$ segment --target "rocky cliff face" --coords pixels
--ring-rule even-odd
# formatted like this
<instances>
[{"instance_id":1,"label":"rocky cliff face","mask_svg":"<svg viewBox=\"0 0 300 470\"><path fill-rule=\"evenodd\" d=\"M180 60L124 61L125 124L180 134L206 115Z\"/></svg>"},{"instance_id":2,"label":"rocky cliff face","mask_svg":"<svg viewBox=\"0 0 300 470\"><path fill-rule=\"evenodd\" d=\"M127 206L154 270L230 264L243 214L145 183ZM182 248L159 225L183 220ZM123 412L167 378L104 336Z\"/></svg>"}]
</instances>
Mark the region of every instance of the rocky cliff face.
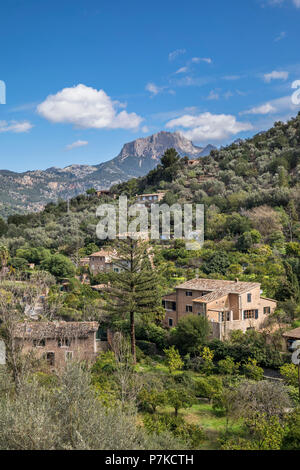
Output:
<instances>
[{"instance_id":1,"label":"rocky cliff face","mask_svg":"<svg viewBox=\"0 0 300 470\"><path fill-rule=\"evenodd\" d=\"M174 147L181 156L187 156L191 158L198 158L208 155L214 147L210 146L203 148L194 146L193 143L178 133L160 132L145 138L141 138L124 145L119 155L113 159L95 166L85 165L72 165L62 169L53 167L44 171L40 170L16 173L5 170L0 171L0 215L6 216L12 213L41 210L47 202L55 201L59 198L67 199L83 192L92 187L96 189L106 189L113 185L127 180L131 178L145 175L157 165L166 149Z\"/></svg>"}]
</instances>

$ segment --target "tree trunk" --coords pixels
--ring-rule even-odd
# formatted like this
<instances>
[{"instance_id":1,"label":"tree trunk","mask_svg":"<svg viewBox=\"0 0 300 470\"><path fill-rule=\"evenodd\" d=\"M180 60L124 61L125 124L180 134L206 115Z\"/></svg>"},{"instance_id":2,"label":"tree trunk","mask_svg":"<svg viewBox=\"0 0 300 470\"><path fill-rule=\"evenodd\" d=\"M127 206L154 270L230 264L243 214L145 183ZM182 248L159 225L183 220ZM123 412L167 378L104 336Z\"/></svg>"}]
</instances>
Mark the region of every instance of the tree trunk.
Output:
<instances>
[{"instance_id":1,"label":"tree trunk","mask_svg":"<svg viewBox=\"0 0 300 470\"><path fill-rule=\"evenodd\" d=\"M135 334L135 329L134 316L134 312L131 312L130 315L130 327L131 345L131 350L134 366L136 363L136 353Z\"/></svg>"}]
</instances>

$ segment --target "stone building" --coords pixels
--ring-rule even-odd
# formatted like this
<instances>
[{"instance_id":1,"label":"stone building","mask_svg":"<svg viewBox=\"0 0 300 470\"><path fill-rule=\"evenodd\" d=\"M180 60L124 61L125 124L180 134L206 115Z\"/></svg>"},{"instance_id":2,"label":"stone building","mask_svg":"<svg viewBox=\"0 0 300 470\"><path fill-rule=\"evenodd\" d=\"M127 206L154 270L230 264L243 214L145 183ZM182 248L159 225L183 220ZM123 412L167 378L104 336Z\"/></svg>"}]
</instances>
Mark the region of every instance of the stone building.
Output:
<instances>
[{"instance_id":1,"label":"stone building","mask_svg":"<svg viewBox=\"0 0 300 470\"><path fill-rule=\"evenodd\" d=\"M66 322L62 321L52 322L47 322L37 321L35 322L26 322L17 324L15 331L15 338L21 349L24 354L30 351L34 350L38 358L44 358L48 363L51 368L60 368L64 367L67 361L73 359L79 361L83 360L90 361L94 361L99 351L107 349L108 345L107 340L100 328L97 322Z\"/></svg>"},{"instance_id":2,"label":"stone building","mask_svg":"<svg viewBox=\"0 0 300 470\"><path fill-rule=\"evenodd\" d=\"M92 274L95 275L101 272L108 272L112 270L113 270L113 258L115 257L116 253L112 251L103 249L99 251L94 253L92 253L89 257L89 268Z\"/></svg>"},{"instance_id":3,"label":"stone building","mask_svg":"<svg viewBox=\"0 0 300 470\"><path fill-rule=\"evenodd\" d=\"M283 336L286 342L286 347L288 351L290 351L294 342L299 341L300 343L300 327L298 327L298 328L290 330L284 333L283 333L282 337Z\"/></svg>"},{"instance_id":4,"label":"stone building","mask_svg":"<svg viewBox=\"0 0 300 470\"><path fill-rule=\"evenodd\" d=\"M156 193L152 193L148 194L136 195L136 201L138 204L142 204L149 205L153 203L157 203L161 201L164 197L165 196L165 192L160 192Z\"/></svg>"},{"instance_id":5,"label":"stone building","mask_svg":"<svg viewBox=\"0 0 300 470\"><path fill-rule=\"evenodd\" d=\"M192 314L205 316L211 323L213 336L219 339L223 339L227 338L230 331L239 329L245 332L248 329L258 329L262 328L266 316L273 312L277 305L275 300L262 297L259 283L222 280L206 279L194 279L177 286L175 292L163 297L163 305L165 309L165 323L170 327L176 326L179 320L185 316Z\"/></svg>"}]
</instances>

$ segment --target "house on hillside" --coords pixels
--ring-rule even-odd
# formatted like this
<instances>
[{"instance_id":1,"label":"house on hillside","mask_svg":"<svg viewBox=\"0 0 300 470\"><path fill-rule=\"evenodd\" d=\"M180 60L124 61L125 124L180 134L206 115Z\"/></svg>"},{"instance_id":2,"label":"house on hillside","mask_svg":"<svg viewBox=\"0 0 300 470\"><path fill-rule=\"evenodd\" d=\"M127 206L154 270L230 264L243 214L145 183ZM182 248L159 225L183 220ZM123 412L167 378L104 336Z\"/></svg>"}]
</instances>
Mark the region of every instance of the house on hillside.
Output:
<instances>
[{"instance_id":1,"label":"house on hillside","mask_svg":"<svg viewBox=\"0 0 300 470\"><path fill-rule=\"evenodd\" d=\"M292 350L292 346L295 341L299 341L300 339L300 327L297 328L286 332L281 336L283 336L286 342L287 349L290 351Z\"/></svg>"},{"instance_id":2,"label":"house on hillside","mask_svg":"<svg viewBox=\"0 0 300 470\"><path fill-rule=\"evenodd\" d=\"M121 268L115 264L114 260L116 257L116 252L111 250L105 250L103 249L99 251L94 253L89 256L89 268L92 274L95 275L102 272L108 272L112 271L116 272L120 272Z\"/></svg>"},{"instance_id":3,"label":"house on hillside","mask_svg":"<svg viewBox=\"0 0 300 470\"><path fill-rule=\"evenodd\" d=\"M111 193L111 191L109 190L96 190L96 194L98 198L99 198L105 195L107 196L111 196L112 197L115 199L116 197L116 195Z\"/></svg>"},{"instance_id":4,"label":"house on hillside","mask_svg":"<svg viewBox=\"0 0 300 470\"><path fill-rule=\"evenodd\" d=\"M21 351L25 354L31 351L35 352L37 357L45 359L51 368L63 368L68 360L87 361L93 361L96 359L98 352L107 349L109 339L99 326L98 322L63 322L65 321L49 322L36 321L30 322L18 323L15 328L14 338L16 342L20 347ZM5 362L5 347L3 341L0 345L0 364Z\"/></svg>"},{"instance_id":5,"label":"house on hillside","mask_svg":"<svg viewBox=\"0 0 300 470\"><path fill-rule=\"evenodd\" d=\"M192 167L193 167L199 164L200 162L199 158L198 160L196 159L188 159L185 164L187 165L185 166Z\"/></svg>"},{"instance_id":6,"label":"house on hillside","mask_svg":"<svg viewBox=\"0 0 300 470\"><path fill-rule=\"evenodd\" d=\"M160 192L156 193L152 193L148 194L136 195L136 201L138 204L142 204L149 205L147 204L157 203L161 201L164 197L165 196L165 192Z\"/></svg>"},{"instance_id":7,"label":"house on hillside","mask_svg":"<svg viewBox=\"0 0 300 470\"><path fill-rule=\"evenodd\" d=\"M193 279L182 284L176 287L174 292L163 297L163 305L165 309L165 324L170 327L176 326L179 320L187 315L204 315L211 323L213 336L219 339L223 339L227 338L230 331L239 329L245 332L248 329L258 329L262 328L266 316L274 312L277 304L275 300L262 297L259 283L221 280L207 279Z\"/></svg>"}]
</instances>

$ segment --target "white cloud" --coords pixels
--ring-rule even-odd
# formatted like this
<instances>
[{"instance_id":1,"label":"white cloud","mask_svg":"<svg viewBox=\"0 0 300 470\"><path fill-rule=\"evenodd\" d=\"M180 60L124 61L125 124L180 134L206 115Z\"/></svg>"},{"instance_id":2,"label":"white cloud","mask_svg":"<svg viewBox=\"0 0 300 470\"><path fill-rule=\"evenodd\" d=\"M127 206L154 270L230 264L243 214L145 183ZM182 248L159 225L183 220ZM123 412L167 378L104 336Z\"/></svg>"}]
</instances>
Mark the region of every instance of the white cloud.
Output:
<instances>
[{"instance_id":1,"label":"white cloud","mask_svg":"<svg viewBox=\"0 0 300 470\"><path fill-rule=\"evenodd\" d=\"M169 61L173 61L174 60L179 56L186 53L186 50L184 49L178 49L174 51L170 53L169 52L168 59L169 57Z\"/></svg>"},{"instance_id":2,"label":"white cloud","mask_svg":"<svg viewBox=\"0 0 300 470\"><path fill-rule=\"evenodd\" d=\"M171 120L166 124L166 128L182 128L187 130L181 131L181 132L185 137L195 142L214 141L220 141L228 138L241 132L250 130L253 128L251 124L246 122L238 122L235 116L231 115L220 114L216 115L207 112L197 115L184 115L176 119Z\"/></svg>"},{"instance_id":3,"label":"white cloud","mask_svg":"<svg viewBox=\"0 0 300 470\"><path fill-rule=\"evenodd\" d=\"M21 121L23 122L13 121L8 122L6 121L0 121L0 133L12 132L13 133L23 133L27 132L33 128L33 125L28 121Z\"/></svg>"},{"instance_id":4,"label":"white cloud","mask_svg":"<svg viewBox=\"0 0 300 470\"><path fill-rule=\"evenodd\" d=\"M188 67L186 66L179 68L175 73L177 74L184 73L188 71Z\"/></svg>"},{"instance_id":5,"label":"white cloud","mask_svg":"<svg viewBox=\"0 0 300 470\"><path fill-rule=\"evenodd\" d=\"M264 81L268 83L269 83L273 80L287 80L289 75L289 72L285 71L272 71L271 73L265 74L264 75Z\"/></svg>"},{"instance_id":6,"label":"white cloud","mask_svg":"<svg viewBox=\"0 0 300 470\"><path fill-rule=\"evenodd\" d=\"M219 93L217 91L211 90L210 93L207 98L209 100L218 100L220 97Z\"/></svg>"},{"instance_id":7,"label":"white cloud","mask_svg":"<svg viewBox=\"0 0 300 470\"><path fill-rule=\"evenodd\" d=\"M286 32L282 31L284 32L282 32L275 38L275 42L279 42L280 41L286 37Z\"/></svg>"},{"instance_id":8,"label":"white cloud","mask_svg":"<svg viewBox=\"0 0 300 470\"><path fill-rule=\"evenodd\" d=\"M281 5L287 0L269 0L269 2L268 3L273 6ZM296 8L300 8L300 0L291 0L291 2Z\"/></svg>"},{"instance_id":9,"label":"white cloud","mask_svg":"<svg viewBox=\"0 0 300 470\"><path fill-rule=\"evenodd\" d=\"M212 62L212 59L210 58L205 58L195 57L191 59L192 62L197 63L201 62L205 62L209 64L213 63Z\"/></svg>"},{"instance_id":10,"label":"white cloud","mask_svg":"<svg viewBox=\"0 0 300 470\"><path fill-rule=\"evenodd\" d=\"M259 114L263 115L272 113L276 112L276 108L269 103L267 103L260 106L251 108L251 109L241 112L240 115L253 114Z\"/></svg>"},{"instance_id":11,"label":"white cloud","mask_svg":"<svg viewBox=\"0 0 300 470\"><path fill-rule=\"evenodd\" d=\"M80 147L88 145L88 141L85 141L80 140L73 142L73 143L66 146L67 151L68 150L72 150L71 149Z\"/></svg>"},{"instance_id":12,"label":"white cloud","mask_svg":"<svg viewBox=\"0 0 300 470\"><path fill-rule=\"evenodd\" d=\"M240 115L251 114L257 114L264 115L277 113L294 112L299 111L299 105L293 103L292 99L292 95L288 95L277 99L272 100L268 102L240 113Z\"/></svg>"},{"instance_id":13,"label":"white cloud","mask_svg":"<svg viewBox=\"0 0 300 470\"><path fill-rule=\"evenodd\" d=\"M162 90L162 88L158 86L151 82L149 82L148 84L147 82L145 89L148 91L154 96L161 92Z\"/></svg>"},{"instance_id":14,"label":"white cloud","mask_svg":"<svg viewBox=\"0 0 300 470\"><path fill-rule=\"evenodd\" d=\"M120 128L127 129L135 129L139 126L143 119L135 113L128 113L124 110L118 113L116 108L119 108L119 103L111 99L103 90L99 90L80 84L71 88L65 88L54 95L49 95L44 102L38 105L37 110L39 114L48 120L55 123L70 123L79 128L112 129Z\"/></svg>"}]
</instances>

